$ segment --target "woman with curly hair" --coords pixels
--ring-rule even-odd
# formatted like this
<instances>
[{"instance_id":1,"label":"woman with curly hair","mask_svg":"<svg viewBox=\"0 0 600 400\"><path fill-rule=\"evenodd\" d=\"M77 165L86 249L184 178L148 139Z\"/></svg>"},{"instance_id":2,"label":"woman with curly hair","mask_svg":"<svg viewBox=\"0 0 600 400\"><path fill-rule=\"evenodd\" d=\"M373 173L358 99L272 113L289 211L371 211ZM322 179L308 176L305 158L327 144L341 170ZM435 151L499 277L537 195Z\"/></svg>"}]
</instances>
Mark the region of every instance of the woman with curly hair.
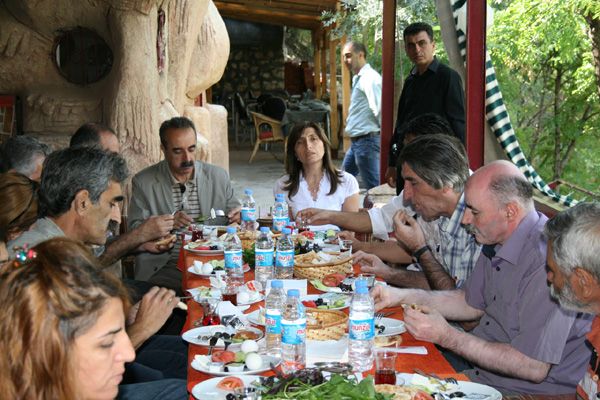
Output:
<instances>
[{"instance_id":1,"label":"woman with curly hair","mask_svg":"<svg viewBox=\"0 0 600 400\"><path fill-rule=\"evenodd\" d=\"M96 399L115 399L125 369L124 364L133 360L135 353L125 329L125 313L129 303L126 291L117 279L101 271L96 260L83 244L64 238L57 238L42 243L29 250L17 251L17 259L0 267L0 378L0 392L3 399L81 400Z\"/></svg>"}]
</instances>

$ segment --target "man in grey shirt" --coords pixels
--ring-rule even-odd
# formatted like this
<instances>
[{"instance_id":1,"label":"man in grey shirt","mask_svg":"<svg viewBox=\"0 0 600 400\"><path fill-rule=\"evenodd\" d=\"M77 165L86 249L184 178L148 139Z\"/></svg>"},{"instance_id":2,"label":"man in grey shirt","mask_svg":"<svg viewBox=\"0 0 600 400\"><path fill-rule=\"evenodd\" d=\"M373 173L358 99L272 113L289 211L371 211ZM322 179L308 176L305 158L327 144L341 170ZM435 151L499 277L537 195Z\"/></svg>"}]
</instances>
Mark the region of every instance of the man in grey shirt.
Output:
<instances>
[{"instance_id":1,"label":"man in grey shirt","mask_svg":"<svg viewBox=\"0 0 600 400\"><path fill-rule=\"evenodd\" d=\"M373 69L366 61L367 52L365 46L361 43L350 41L343 47L343 59L345 64L354 75L352 82L352 90L345 131L347 136L351 139L351 146L343 159L343 170L355 176L360 175L363 182L368 190L379 185L380 155L380 130L381 108L381 94L382 80L380 74Z\"/></svg>"},{"instance_id":2,"label":"man in grey shirt","mask_svg":"<svg viewBox=\"0 0 600 400\"><path fill-rule=\"evenodd\" d=\"M422 290L375 288L373 292L377 309L402 304L417 304L404 310L407 330L418 339L433 342L463 358L464 364L473 364L464 371L473 381L493 386L505 394L534 394L557 395L574 393L577 382L583 374L591 353L585 344L585 335L591 327L591 317L564 310L551 297L546 278L546 242L542 233L547 218L535 211L532 198L532 188L516 166L506 161L498 161L481 168L469 178L465 191L467 210L462 222L469 226L478 242L484 245L474 271L461 290L426 292ZM471 334L451 327L446 320L479 321Z\"/></svg>"}]
</instances>

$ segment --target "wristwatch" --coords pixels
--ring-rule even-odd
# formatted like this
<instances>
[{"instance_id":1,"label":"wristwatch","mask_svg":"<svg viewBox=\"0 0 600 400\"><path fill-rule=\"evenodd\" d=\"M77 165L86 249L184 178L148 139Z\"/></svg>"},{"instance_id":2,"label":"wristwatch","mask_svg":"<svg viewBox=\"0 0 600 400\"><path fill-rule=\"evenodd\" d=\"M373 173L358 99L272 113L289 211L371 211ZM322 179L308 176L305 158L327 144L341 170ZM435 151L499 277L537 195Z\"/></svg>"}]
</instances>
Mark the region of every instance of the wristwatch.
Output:
<instances>
[{"instance_id":1,"label":"wristwatch","mask_svg":"<svg viewBox=\"0 0 600 400\"><path fill-rule=\"evenodd\" d=\"M425 253L429 251L431 251L431 249L429 245L425 245L417 250L413 253L413 260L418 263L420 263L420 257Z\"/></svg>"}]
</instances>

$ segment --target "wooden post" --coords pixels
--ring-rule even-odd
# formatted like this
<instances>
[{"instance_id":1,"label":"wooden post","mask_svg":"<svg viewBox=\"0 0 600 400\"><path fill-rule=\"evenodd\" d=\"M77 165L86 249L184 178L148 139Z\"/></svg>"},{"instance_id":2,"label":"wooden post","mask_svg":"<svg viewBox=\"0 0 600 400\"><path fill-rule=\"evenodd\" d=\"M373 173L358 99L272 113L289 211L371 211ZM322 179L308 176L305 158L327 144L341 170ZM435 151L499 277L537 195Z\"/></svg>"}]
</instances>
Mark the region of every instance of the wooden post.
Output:
<instances>
[{"instance_id":1,"label":"wooden post","mask_svg":"<svg viewBox=\"0 0 600 400\"><path fill-rule=\"evenodd\" d=\"M396 28L395 24L396 20L396 0L384 0L383 5L383 32L382 71L382 88L381 111L381 141L380 164L380 182L385 182L385 175L388 165L388 157L391 139L393 134L394 127L393 123L394 109L394 86L395 52L395 34Z\"/></svg>"},{"instance_id":2,"label":"wooden post","mask_svg":"<svg viewBox=\"0 0 600 400\"><path fill-rule=\"evenodd\" d=\"M467 24L468 28L467 39L467 53L466 108L466 146L471 170L475 170L482 166L484 162L485 84L485 67L486 19L486 3L482 1L469 1L467 5Z\"/></svg>"},{"instance_id":3,"label":"wooden post","mask_svg":"<svg viewBox=\"0 0 600 400\"><path fill-rule=\"evenodd\" d=\"M326 92L327 84L327 53L326 49L328 48L328 31L325 29L321 30L319 35L320 43L320 63L322 76L321 93L321 98L325 96Z\"/></svg>"},{"instance_id":4,"label":"wooden post","mask_svg":"<svg viewBox=\"0 0 600 400\"><path fill-rule=\"evenodd\" d=\"M351 77L350 72L344 62L343 52L343 48L348 38L344 35L341 40L340 53L341 68L342 82L341 81L342 89L342 116L340 128L340 135L343 139L343 151L345 152L349 149L351 142L349 138L345 136L345 126L348 115L349 108L351 95Z\"/></svg>"},{"instance_id":5,"label":"wooden post","mask_svg":"<svg viewBox=\"0 0 600 400\"><path fill-rule=\"evenodd\" d=\"M323 94L321 81L322 77L322 66L321 62L322 42L322 33L321 29L317 29L313 31L312 38L314 51L313 53L314 67L314 71L315 97L320 100Z\"/></svg>"},{"instance_id":6,"label":"wooden post","mask_svg":"<svg viewBox=\"0 0 600 400\"><path fill-rule=\"evenodd\" d=\"M337 84L337 64L336 60L337 52L337 46L340 40L328 40L329 48L329 82L330 106L331 110L330 115L330 122L331 144L337 159L337 150L339 146L339 126L338 107Z\"/></svg>"}]
</instances>

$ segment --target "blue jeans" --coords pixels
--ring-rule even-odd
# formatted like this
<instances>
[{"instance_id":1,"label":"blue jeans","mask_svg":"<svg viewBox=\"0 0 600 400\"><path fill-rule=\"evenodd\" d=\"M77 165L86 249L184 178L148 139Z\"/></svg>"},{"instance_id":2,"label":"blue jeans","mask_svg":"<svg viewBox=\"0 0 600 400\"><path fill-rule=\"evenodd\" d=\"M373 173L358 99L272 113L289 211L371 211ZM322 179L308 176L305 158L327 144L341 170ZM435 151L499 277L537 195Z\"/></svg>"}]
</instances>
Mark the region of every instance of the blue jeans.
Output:
<instances>
[{"instance_id":1,"label":"blue jeans","mask_svg":"<svg viewBox=\"0 0 600 400\"><path fill-rule=\"evenodd\" d=\"M342 169L355 176L360 176L367 190L379 185L380 183L380 135L373 137L364 137L352 142L351 146L345 156L343 162Z\"/></svg>"},{"instance_id":2,"label":"blue jeans","mask_svg":"<svg viewBox=\"0 0 600 400\"><path fill-rule=\"evenodd\" d=\"M187 379L187 366L188 348L187 344L180 336L170 335L152 335L136 352L136 358L133 362L126 364L126 370L122 384L156 381L166 379Z\"/></svg>"}]
</instances>

